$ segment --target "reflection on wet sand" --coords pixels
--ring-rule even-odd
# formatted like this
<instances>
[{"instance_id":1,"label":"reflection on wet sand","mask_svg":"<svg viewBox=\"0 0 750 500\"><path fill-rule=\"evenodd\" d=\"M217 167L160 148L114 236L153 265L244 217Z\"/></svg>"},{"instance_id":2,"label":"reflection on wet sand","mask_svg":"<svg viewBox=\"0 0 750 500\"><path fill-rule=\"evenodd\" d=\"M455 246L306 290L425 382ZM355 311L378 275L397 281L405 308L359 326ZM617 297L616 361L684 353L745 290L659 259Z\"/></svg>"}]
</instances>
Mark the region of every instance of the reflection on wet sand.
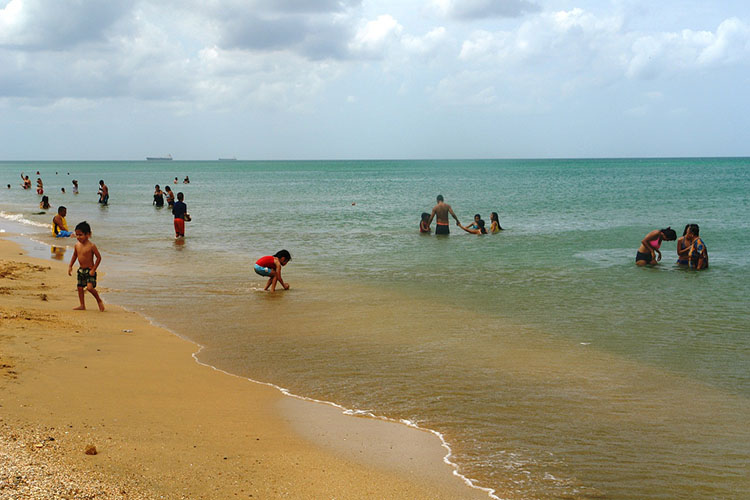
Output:
<instances>
[{"instance_id":1,"label":"reflection on wet sand","mask_svg":"<svg viewBox=\"0 0 750 500\"><path fill-rule=\"evenodd\" d=\"M67 247L50 246L51 254L51 258L54 259L59 260L63 260L67 249Z\"/></svg>"}]
</instances>

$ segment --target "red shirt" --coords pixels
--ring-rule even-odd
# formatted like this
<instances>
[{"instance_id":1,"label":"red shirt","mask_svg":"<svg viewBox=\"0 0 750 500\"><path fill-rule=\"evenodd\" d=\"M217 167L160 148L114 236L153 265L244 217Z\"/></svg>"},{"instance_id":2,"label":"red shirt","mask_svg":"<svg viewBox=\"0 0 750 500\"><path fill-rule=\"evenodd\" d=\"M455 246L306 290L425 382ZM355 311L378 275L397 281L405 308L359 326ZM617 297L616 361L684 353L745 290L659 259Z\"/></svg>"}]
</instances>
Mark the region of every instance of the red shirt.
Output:
<instances>
[{"instance_id":1,"label":"red shirt","mask_svg":"<svg viewBox=\"0 0 750 500\"><path fill-rule=\"evenodd\" d=\"M262 267L264 267L275 270L276 268L273 256L265 256L260 258L256 261L256 265L258 265Z\"/></svg>"}]
</instances>

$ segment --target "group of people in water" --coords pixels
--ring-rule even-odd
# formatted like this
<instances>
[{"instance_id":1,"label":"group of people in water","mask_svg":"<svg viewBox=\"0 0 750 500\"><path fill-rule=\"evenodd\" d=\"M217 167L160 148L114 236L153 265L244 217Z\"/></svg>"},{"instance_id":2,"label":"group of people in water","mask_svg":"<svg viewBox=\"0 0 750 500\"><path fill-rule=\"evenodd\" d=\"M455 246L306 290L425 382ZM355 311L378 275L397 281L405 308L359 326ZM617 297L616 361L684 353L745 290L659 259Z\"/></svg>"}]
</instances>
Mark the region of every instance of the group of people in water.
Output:
<instances>
[{"instance_id":1,"label":"group of people in water","mask_svg":"<svg viewBox=\"0 0 750 500\"><path fill-rule=\"evenodd\" d=\"M649 232L642 240L636 254L635 261L638 266L655 266L663 259L660 248L663 241L677 241L677 264L684 267L699 270L708 268L709 262L707 248L701 236L698 224L687 224L681 237L677 239L677 233L670 227ZM503 230L497 212L491 212L489 231L480 214L475 214L473 223L467 227L462 224L449 204L445 202L443 195L438 195L431 213L422 212L419 227L420 233L428 234L432 233L432 221L436 222L435 235L448 235L450 231L449 215L455 220L457 226L468 233L477 235L496 234ZM185 222L191 220L182 192L175 194L167 184L163 190L156 184L153 196L153 206L163 207L165 199L174 216L175 238L183 238L185 234ZM68 230L66 219L67 209L61 205L52 221L52 232L55 237L69 237L75 234ZM40 176L37 180L37 193L41 195L40 209L47 210L51 207L48 196L44 195L43 183ZM108 205L109 189L103 180L99 180L99 204ZM23 189L31 189L32 185L29 176L21 173ZM72 180L74 194L78 194L78 180ZM269 279L267 287L275 288L275 280ZM189 176L185 176L182 184L190 184ZM274 274L280 279L280 267ZM174 183L178 184L178 178L174 177Z\"/></svg>"},{"instance_id":2,"label":"group of people in water","mask_svg":"<svg viewBox=\"0 0 750 500\"><path fill-rule=\"evenodd\" d=\"M434 219L436 222L435 235L448 235L450 232L449 215L453 217L459 227L470 234L480 235L489 234L486 226L486 222L482 219L480 214L475 214L473 223L468 226L462 225L449 204L445 203L443 195L437 195L437 203L433 208L430 214L422 212L419 227L420 233L427 234L431 234L431 225ZM492 212L490 217L491 225L490 223L489 233L496 234L503 230L499 223L499 217L497 212Z\"/></svg>"},{"instance_id":3,"label":"group of people in water","mask_svg":"<svg viewBox=\"0 0 750 500\"><path fill-rule=\"evenodd\" d=\"M60 205L52 221L52 235L57 238L76 237L77 241L67 273L71 276L74 263L78 260L80 267L77 272L77 286L80 305L74 309L85 310L84 292L89 292L95 299L101 312L105 310L104 304L96 290L97 269L101 261L101 254L91 240L91 228L87 222L81 222L75 227L75 231L69 231L66 219L67 207ZM263 256L257 260L254 266L255 273L263 277L268 278L264 290L274 291L278 282L286 291L290 288L289 283L284 281L281 274L282 268L292 259L288 250L281 250L275 254ZM175 237L179 239L185 236L185 222L190 220L182 191L175 195L168 184L163 192L156 184L153 201L153 206L164 207L164 196L174 216ZM98 204L107 205L109 198L109 187L100 179L98 193L99 197ZM41 195L40 208L47 210L51 208L48 195L43 195L43 183L39 177L37 193ZM22 188L31 189L31 180L22 174ZM73 180L74 194L78 194L78 182ZM190 184L189 176L185 176L182 184ZM178 178L174 177L174 183L178 184Z\"/></svg>"},{"instance_id":4,"label":"group of people in water","mask_svg":"<svg viewBox=\"0 0 750 500\"><path fill-rule=\"evenodd\" d=\"M32 182L28 175L24 175L21 171L21 177L22 181L21 186L24 190L32 188ZM36 173L38 177L36 182L37 186L36 191L38 195L44 195L44 185L42 180L40 176L40 172L38 170ZM73 193L78 194L78 180L72 180L73 188ZM65 194L66 192L65 187L61 187L61 193ZM9 190L12 186L8 183L7 187ZM42 201L43 200L48 197L43 196Z\"/></svg>"},{"instance_id":5,"label":"group of people in water","mask_svg":"<svg viewBox=\"0 0 750 500\"><path fill-rule=\"evenodd\" d=\"M660 248L663 241L672 241L677 240L677 264L684 267L699 270L708 268L709 262L707 248L700 235L700 229L698 224L686 224L682 236L678 239L675 231L670 227L649 232L643 239L636 255L635 261L638 266L653 266L658 264L662 257ZM469 226L462 225L451 206L445 202L443 195L438 195L436 204L433 208L431 213L422 212L419 227L420 233L430 234L432 221L436 220L435 235L448 235L450 231L449 216L453 217L458 227L471 234L482 235L490 233L495 234L503 230L499 223L497 212L492 212L490 218L491 224L488 232L485 222L478 213L474 217L474 222Z\"/></svg>"},{"instance_id":6,"label":"group of people in water","mask_svg":"<svg viewBox=\"0 0 750 500\"><path fill-rule=\"evenodd\" d=\"M677 240L677 265L684 267L699 270L708 268L709 262L707 248L700 235L700 229L698 224L686 224L682 236L678 239L675 231L670 227L649 232L642 240L635 257L635 261L638 266L650 266L657 265L662 257L660 247L663 241L672 241Z\"/></svg>"},{"instance_id":7,"label":"group of people in water","mask_svg":"<svg viewBox=\"0 0 750 500\"><path fill-rule=\"evenodd\" d=\"M160 208L164 206L164 200L166 196L167 205L171 210L174 217L175 238L184 238L185 234L185 222L191 221L191 216L187 211L187 207L184 201L184 193L180 192L176 193L176 202L175 199L175 194L168 184L164 186L164 191L161 190L160 185L156 184L152 203L155 207ZM189 184L190 181L187 175L183 181L183 184ZM178 184L178 178L174 177L174 184Z\"/></svg>"}]
</instances>

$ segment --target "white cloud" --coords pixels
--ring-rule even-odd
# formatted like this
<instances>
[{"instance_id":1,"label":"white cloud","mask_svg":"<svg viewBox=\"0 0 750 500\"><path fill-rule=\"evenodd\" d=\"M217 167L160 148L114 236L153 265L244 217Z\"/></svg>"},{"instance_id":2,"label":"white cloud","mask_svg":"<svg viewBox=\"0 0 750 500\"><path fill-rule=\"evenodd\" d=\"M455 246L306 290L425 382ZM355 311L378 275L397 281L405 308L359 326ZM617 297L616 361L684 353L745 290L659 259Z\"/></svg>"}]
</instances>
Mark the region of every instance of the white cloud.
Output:
<instances>
[{"instance_id":1,"label":"white cloud","mask_svg":"<svg viewBox=\"0 0 750 500\"><path fill-rule=\"evenodd\" d=\"M504 112L533 113L552 108L556 102L585 95L590 90L653 79L634 92L630 108L668 98L645 94L648 88L663 88L664 77L683 77L706 68L747 67L750 56L750 36L747 21L728 14L713 27L661 30L635 22L622 11L611 7L596 11L579 8L540 12L535 1L433 0L428 3L443 17L425 16L423 11L393 0L378 2L323 0L316 2L299 0L79 0L70 3L48 0L8 0L0 10L0 100L17 99L27 103L72 106L116 99L184 110L268 108L305 111L318 104L333 81L350 77L344 93L331 98L337 103L352 102L347 96L356 95L357 110L380 105L371 101L397 95L401 104L424 98L424 88L439 104ZM382 93L348 85L374 85L376 79Z\"/></svg>"},{"instance_id":2,"label":"white cloud","mask_svg":"<svg viewBox=\"0 0 750 500\"><path fill-rule=\"evenodd\" d=\"M130 0L79 0L75 2L59 2L44 0L11 0L0 12L0 47L12 47L23 50L51 50L58 51L84 43L93 43L105 41L111 28L132 10L134 2Z\"/></svg>"},{"instance_id":3,"label":"white cloud","mask_svg":"<svg viewBox=\"0 0 750 500\"><path fill-rule=\"evenodd\" d=\"M708 45L703 49L698 57L698 63L702 64L729 63L747 59L750 54L750 28L747 24L736 18L731 18L722 22L719 26L715 35L711 35Z\"/></svg>"},{"instance_id":4,"label":"white cloud","mask_svg":"<svg viewBox=\"0 0 750 500\"><path fill-rule=\"evenodd\" d=\"M307 61L294 54L267 54L250 57L243 51L221 49L213 47L203 49L191 68L191 72L201 75L194 80L193 97L199 106L214 108L240 108L248 105L275 108L303 110L313 97L323 89L326 83L339 77L341 72L336 65L322 61Z\"/></svg>"},{"instance_id":5,"label":"white cloud","mask_svg":"<svg viewBox=\"0 0 750 500\"><path fill-rule=\"evenodd\" d=\"M441 26L433 29L421 37L407 34L403 36L401 41L404 48L407 52L416 55L425 55L434 51L447 40L447 33L445 28Z\"/></svg>"},{"instance_id":6,"label":"white cloud","mask_svg":"<svg viewBox=\"0 0 750 500\"><path fill-rule=\"evenodd\" d=\"M434 10L444 17L460 20L472 20L502 17L518 17L524 14L538 11L541 8L534 2L523 0L432 0L431 5Z\"/></svg>"},{"instance_id":7,"label":"white cloud","mask_svg":"<svg viewBox=\"0 0 750 500\"><path fill-rule=\"evenodd\" d=\"M568 11L546 12L521 22L514 30L491 31L475 30L462 43L459 58L466 68L483 69L485 78L477 84L483 88L501 81L511 85L535 87L547 80L546 86L552 90L557 87L560 95L570 94L588 86L605 86L623 78L647 80L677 73L697 71L708 65L715 66L743 64L747 66L750 61L750 35L747 23L735 18L727 19L718 26L715 32L683 30L679 32L661 32L645 33L628 30L626 20L618 14L597 15L576 7Z\"/></svg>"},{"instance_id":8,"label":"white cloud","mask_svg":"<svg viewBox=\"0 0 750 500\"><path fill-rule=\"evenodd\" d=\"M653 79L663 74L670 74L680 71L691 71L710 66L719 66L737 63L750 63L750 27L738 19L732 18L724 21L717 27L716 32L706 31L696 31L685 29L678 33L663 33L644 35L634 34L626 75L631 78Z\"/></svg>"},{"instance_id":9,"label":"white cloud","mask_svg":"<svg viewBox=\"0 0 750 500\"><path fill-rule=\"evenodd\" d=\"M387 47L397 41L403 31L403 27L390 15L384 14L371 21L364 21L356 32L353 38L349 44L349 48L352 53L363 57L376 58L382 57Z\"/></svg>"}]
</instances>

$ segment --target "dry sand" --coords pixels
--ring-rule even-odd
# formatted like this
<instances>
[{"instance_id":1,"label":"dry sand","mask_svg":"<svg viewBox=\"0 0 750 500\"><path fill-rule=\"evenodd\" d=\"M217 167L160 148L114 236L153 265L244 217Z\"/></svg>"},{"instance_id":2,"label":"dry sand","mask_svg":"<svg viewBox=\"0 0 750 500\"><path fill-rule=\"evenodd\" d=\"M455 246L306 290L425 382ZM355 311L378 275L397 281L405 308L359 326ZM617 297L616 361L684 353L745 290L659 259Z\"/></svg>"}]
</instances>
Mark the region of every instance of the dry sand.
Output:
<instances>
[{"instance_id":1,"label":"dry sand","mask_svg":"<svg viewBox=\"0 0 750 500\"><path fill-rule=\"evenodd\" d=\"M195 362L191 356L199 347L153 325L139 315L107 303L107 312L99 312L91 295L86 296L88 311L72 311L78 304L74 277L67 277L66 263L29 258L12 242L0 238L0 498L312 498L375 498L436 499L488 498L486 493L470 488L441 460L446 452L435 435L397 424L347 416L330 406L292 399L271 387L226 374ZM88 444L97 447L95 456L84 453ZM106 273L106 253L102 268Z\"/></svg>"}]
</instances>

